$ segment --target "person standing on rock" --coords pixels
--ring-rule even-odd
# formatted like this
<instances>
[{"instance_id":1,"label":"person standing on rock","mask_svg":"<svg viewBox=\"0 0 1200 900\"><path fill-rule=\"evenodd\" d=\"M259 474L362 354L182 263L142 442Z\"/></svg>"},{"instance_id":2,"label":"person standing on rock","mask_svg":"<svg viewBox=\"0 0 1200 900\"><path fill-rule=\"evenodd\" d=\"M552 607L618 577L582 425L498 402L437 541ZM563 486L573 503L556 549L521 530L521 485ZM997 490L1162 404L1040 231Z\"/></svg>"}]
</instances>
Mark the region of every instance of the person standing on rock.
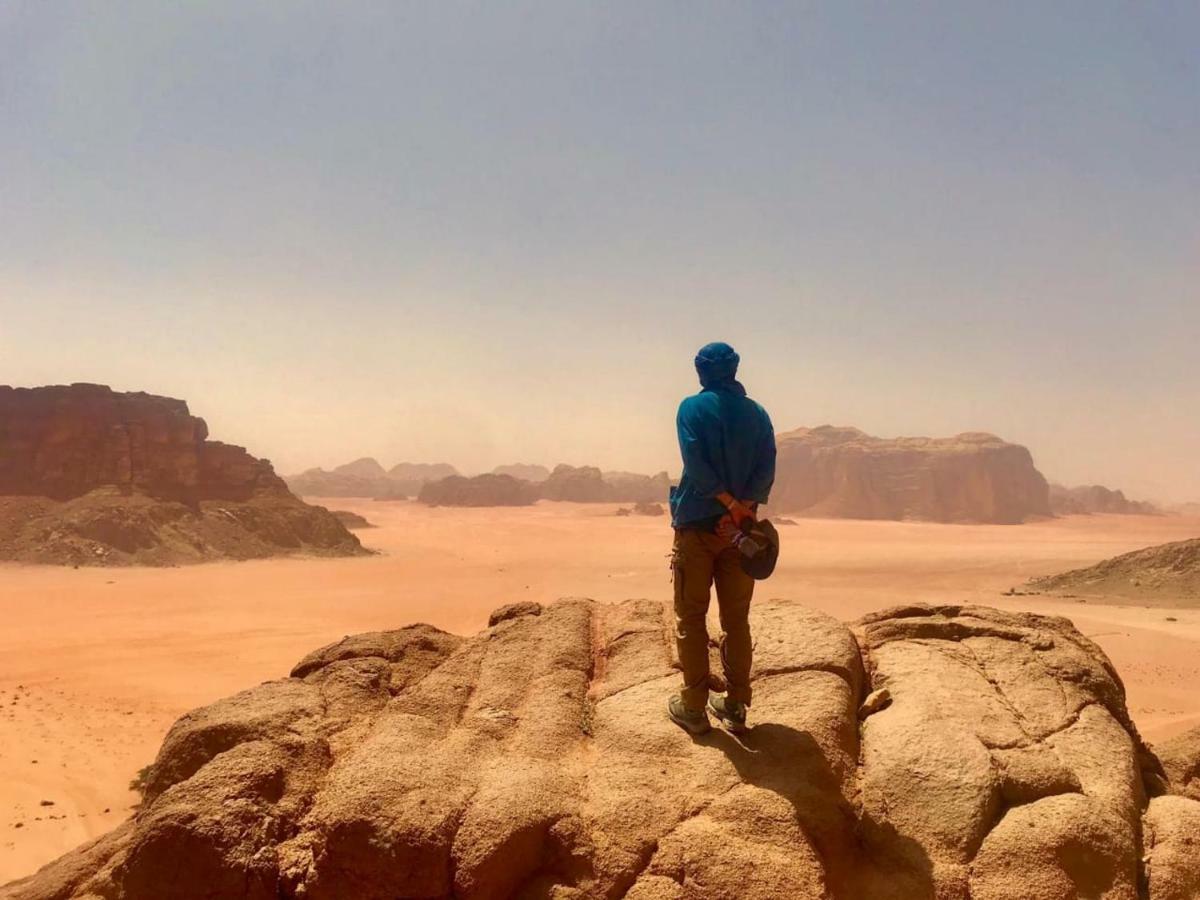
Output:
<instances>
[{"instance_id":1,"label":"person standing on rock","mask_svg":"<svg viewBox=\"0 0 1200 900\"><path fill-rule=\"evenodd\" d=\"M734 731L743 729L751 696L750 674L752 654L749 615L754 579L742 569L739 552L729 535L755 516L758 504L765 503L774 480L776 449L772 423L764 408L750 398L735 377L740 358L730 345L718 342L702 347L694 360L702 391L681 401L676 423L683 464L682 480L670 495L674 541L672 559L677 648L683 676L682 691L668 700L669 717L692 734L702 734L711 728L705 706ZM709 696L709 641L706 618L714 582L723 632L720 653L728 693Z\"/></svg>"}]
</instances>

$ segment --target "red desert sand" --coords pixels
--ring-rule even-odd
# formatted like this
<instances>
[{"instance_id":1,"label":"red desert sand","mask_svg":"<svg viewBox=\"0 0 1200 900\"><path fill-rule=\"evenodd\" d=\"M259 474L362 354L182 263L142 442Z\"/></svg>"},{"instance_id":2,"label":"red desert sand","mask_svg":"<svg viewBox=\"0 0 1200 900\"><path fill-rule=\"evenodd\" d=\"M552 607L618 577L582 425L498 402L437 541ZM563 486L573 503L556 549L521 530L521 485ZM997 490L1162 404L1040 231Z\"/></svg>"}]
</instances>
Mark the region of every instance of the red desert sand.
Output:
<instances>
[{"instance_id":1,"label":"red desert sand","mask_svg":"<svg viewBox=\"0 0 1200 900\"><path fill-rule=\"evenodd\" d=\"M0 565L0 606L6 622L0 647L0 882L29 874L37 867L122 822L138 799L129 784L154 757L168 728L183 712L284 674L311 649L350 634L424 622L464 635L486 626L489 612L504 603L582 595L603 602L669 597L666 518L616 517L613 504L540 503L526 508L457 509L339 499L335 506L365 515L379 527L363 533L364 542L382 554L360 559L291 559L153 569L75 569ZM905 603L971 603L1067 615L1108 653L1127 686L1130 714L1151 745L1200 723L1200 700L1193 691L1200 671L1200 610L1091 604L1039 596L1002 595L1031 577L1065 571L1145 546L1200 534L1200 519L1092 515L1007 527L806 519L785 531L785 558L758 596L800 603L847 621L877 609Z\"/></svg>"}]
</instances>

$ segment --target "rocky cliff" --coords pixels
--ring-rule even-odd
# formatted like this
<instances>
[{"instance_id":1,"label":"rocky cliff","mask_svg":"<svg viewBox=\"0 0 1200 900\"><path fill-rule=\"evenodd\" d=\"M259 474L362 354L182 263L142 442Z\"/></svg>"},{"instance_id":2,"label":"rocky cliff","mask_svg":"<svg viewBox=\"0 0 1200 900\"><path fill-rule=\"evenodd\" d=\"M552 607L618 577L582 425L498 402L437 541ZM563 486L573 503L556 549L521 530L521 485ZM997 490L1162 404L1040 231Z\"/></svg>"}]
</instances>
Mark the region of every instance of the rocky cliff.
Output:
<instances>
[{"instance_id":1,"label":"rocky cliff","mask_svg":"<svg viewBox=\"0 0 1200 900\"><path fill-rule=\"evenodd\" d=\"M0 495L42 496L60 500L77 497L99 487L113 486L155 497L193 501L217 499L245 500L261 494L288 495L288 489L267 461L255 458L243 448L209 440L205 420L190 415L186 402L144 393L118 393L102 385L75 384L26 389L0 386Z\"/></svg>"},{"instance_id":2,"label":"rocky cliff","mask_svg":"<svg viewBox=\"0 0 1200 900\"><path fill-rule=\"evenodd\" d=\"M665 718L664 703L677 684L667 610L640 599L613 606L572 599L543 608L530 602L496 610L486 631L465 640L422 625L351 637L309 654L284 678L190 713L173 726L146 778L143 805L126 825L1 891L3 900L255 898L390 900L395 897L680 900L1063 900L1182 900L1200 893L1200 805L1143 744L1129 719L1120 680L1102 651L1064 619L969 607L905 606L870 616L851 627L781 600L756 604L753 728L740 738L718 730L694 740ZM1171 771L1196 770L1187 758Z\"/></svg>"},{"instance_id":3,"label":"rocky cliff","mask_svg":"<svg viewBox=\"0 0 1200 900\"><path fill-rule=\"evenodd\" d=\"M357 540L325 510L304 504L294 497L266 460L255 458L243 448L210 440L204 420L191 415L184 401L142 393L119 393L101 385L78 384L25 389L0 386L0 559L68 563L169 563L214 558L245 558L299 550L344 554L363 552Z\"/></svg>"},{"instance_id":4,"label":"rocky cliff","mask_svg":"<svg viewBox=\"0 0 1200 900\"><path fill-rule=\"evenodd\" d=\"M824 426L816 428L804 428L778 435L777 475L769 506L775 511L818 517L878 519L913 519L940 522L1020 523L1032 516L1050 516L1048 484L1034 466L1029 450L984 433L966 433L950 438L876 438L853 428Z\"/></svg>"}]
</instances>

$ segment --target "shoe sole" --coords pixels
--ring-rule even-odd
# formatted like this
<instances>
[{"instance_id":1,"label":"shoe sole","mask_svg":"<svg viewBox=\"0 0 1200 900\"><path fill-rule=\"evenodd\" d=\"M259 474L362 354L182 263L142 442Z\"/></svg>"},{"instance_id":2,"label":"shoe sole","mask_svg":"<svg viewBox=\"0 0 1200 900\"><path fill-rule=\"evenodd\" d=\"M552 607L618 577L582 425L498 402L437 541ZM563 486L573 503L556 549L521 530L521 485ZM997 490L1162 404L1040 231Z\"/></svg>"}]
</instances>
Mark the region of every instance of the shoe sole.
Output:
<instances>
[{"instance_id":1,"label":"shoe sole","mask_svg":"<svg viewBox=\"0 0 1200 900\"><path fill-rule=\"evenodd\" d=\"M668 709L668 715L671 720L690 734L696 736L702 735L708 733L712 727L706 716L703 722L693 722L680 718Z\"/></svg>"}]
</instances>

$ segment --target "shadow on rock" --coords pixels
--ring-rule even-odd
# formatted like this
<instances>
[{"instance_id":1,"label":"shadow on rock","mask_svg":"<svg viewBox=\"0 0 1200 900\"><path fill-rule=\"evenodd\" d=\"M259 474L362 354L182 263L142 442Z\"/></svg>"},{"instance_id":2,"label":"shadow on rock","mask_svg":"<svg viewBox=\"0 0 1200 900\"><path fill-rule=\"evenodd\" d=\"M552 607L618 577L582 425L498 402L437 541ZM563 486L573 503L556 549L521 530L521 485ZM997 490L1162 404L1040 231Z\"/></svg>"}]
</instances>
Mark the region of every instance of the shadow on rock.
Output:
<instances>
[{"instance_id":1,"label":"shadow on rock","mask_svg":"<svg viewBox=\"0 0 1200 900\"><path fill-rule=\"evenodd\" d=\"M877 897L900 896L914 899L934 896L933 863L920 845L892 829L864 828L851 801L844 794L839 781L813 735L780 723L762 722L739 736L718 728L696 738L696 742L719 749L731 761L743 783L775 793L792 804L798 822L824 864L832 895L840 900L864 900ZM865 846L868 842L873 846L869 856ZM874 830L877 840L866 837Z\"/></svg>"}]
</instances>

